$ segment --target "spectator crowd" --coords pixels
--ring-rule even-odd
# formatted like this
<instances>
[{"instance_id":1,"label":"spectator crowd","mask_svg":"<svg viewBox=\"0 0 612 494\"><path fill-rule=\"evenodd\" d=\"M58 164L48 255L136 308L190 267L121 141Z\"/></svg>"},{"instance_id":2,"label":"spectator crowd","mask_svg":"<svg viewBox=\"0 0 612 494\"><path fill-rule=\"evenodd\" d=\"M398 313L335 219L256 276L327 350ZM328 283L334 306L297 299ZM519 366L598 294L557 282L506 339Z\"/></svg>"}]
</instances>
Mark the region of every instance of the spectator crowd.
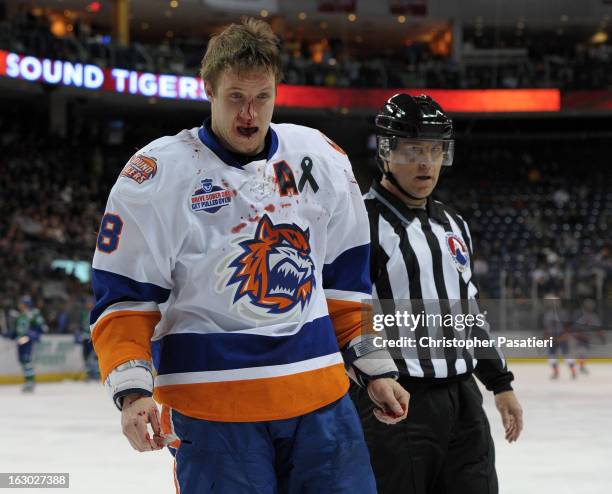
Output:
<instances>
[{"instance_id":1,"label":"spectator crowd","mask_svg":"<svg viewBox=\"0 0 612 494\"><path fill-rule=\"evenodd\" d=\"M349 44L337 37L313 39L296 37L294 33L283 35L282 46L286 70L285 82L290 84L335 87L368 87L391 88L419 87L438 88L488 88L553 87L564 89L606 89L612 86L612 44L608 42L593 43L588 39L575 36L561 37L554 33L543 32L536 35L509 36L503 33L465 34L460 64L456 56L435 54L426 42L407 42L374 54L365 42ZM110 35L79 20L75 21L71 32L60 38L51 33L47 19L24 11L17 19L0 22L0 49L47 58L97 64L102 67L116 67L152 73L172 73L182 75L198 75L205 39L176 35L164 38L153 44L133 40L129 47L114 43Z\"/></svg>"}]
</instances>

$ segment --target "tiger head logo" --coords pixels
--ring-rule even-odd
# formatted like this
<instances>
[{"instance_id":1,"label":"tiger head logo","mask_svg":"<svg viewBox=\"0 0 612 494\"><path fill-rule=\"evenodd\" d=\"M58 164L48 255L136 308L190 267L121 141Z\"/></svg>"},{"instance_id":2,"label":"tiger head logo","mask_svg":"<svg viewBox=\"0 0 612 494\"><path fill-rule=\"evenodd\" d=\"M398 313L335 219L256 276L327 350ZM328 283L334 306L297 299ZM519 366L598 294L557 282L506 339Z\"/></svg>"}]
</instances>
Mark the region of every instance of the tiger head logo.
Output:
<instances>
[{"instance_id":1,"label":"tiger head logo","mask_svg":"<svg viewBox=\"0 0 612 494\"><path fill-rule=\"evenodd\" d=\"M300 303L302 308L308 303L315 287L314 265L310 255L309 230L304 231L295 224L284 224L274 225L266 214L259 222L253 239L245 240L239 244L244 251L228 265L234 270L227 286L234 284L239 284L234 298L234 304L243 297L248 296L252 304L267 309L268 313L278 314L288 312Z\"/></svg>"}]
</instances>

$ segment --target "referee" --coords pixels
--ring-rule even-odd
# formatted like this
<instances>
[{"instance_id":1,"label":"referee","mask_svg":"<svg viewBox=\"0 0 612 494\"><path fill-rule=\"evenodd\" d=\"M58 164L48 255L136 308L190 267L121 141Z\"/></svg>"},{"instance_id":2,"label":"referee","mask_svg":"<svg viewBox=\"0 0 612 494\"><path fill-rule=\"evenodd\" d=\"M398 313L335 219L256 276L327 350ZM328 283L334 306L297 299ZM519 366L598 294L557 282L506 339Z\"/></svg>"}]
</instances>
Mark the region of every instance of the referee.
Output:
<instances>
[{"instance_id":1,"label":"referee","mask_svg":"<svg viewBox=\"0 0 612 494\"><path fill-rule=\"evenodd\" d=\"M468 314L478 298L478 290L472 278L472 244L467 223L451 208L430 198L438 180L441 168L452 164L454 144L452 122L437 103L429 97L397 94L387 101L376 117L378 161L383 176L379 184L375 182L365 198L371 229L372 262L371 273L375 298L379 299L385 313L396 313L402 303L407 305L410 314L456 314L458 309ZM494 460L494 448L488 421L482 406L482 397L472 373L493 393L509 442L516 441L522 429L522 409L512 389L513 374L508 371L502 355L495 349L484 359L477 359L465 348L433 348L418 345L414 350L402 348L400 356L395 356L400 373L400 382L411 394L408 419L390 427L372 418L372 403L364 389L353 387L351 393L360 414L380 494L497 494L498 488ZM400 340L405 336L417 342L426 337L437 339L453 338L458 328L432 327L418 322L414 327L396 326L387 332L387 338ZM480 338L488 338L486 331L481 329Z\"/></svg>"}]
</instances>

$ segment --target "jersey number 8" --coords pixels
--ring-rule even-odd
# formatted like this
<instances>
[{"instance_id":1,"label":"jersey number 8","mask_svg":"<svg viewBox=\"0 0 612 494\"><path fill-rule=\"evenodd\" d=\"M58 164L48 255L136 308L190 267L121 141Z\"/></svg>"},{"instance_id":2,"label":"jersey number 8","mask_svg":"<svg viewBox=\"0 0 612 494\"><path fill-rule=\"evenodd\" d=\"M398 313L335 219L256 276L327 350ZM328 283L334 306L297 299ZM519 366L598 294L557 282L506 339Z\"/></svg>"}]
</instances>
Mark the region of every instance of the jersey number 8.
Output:
<instances>
[{"instance_id":1,"label":"jersey number 8","mask_svg":"<svg viewBox=\"0 0 612 494\"><path fill-rule=\"evenodd\" d=\"M123 226L123 220L116 214L108 213L103 216L100 229L97 239L97 249L105 253L112 253L118 248L120 237Z\"/></svg>"}]
</instances>

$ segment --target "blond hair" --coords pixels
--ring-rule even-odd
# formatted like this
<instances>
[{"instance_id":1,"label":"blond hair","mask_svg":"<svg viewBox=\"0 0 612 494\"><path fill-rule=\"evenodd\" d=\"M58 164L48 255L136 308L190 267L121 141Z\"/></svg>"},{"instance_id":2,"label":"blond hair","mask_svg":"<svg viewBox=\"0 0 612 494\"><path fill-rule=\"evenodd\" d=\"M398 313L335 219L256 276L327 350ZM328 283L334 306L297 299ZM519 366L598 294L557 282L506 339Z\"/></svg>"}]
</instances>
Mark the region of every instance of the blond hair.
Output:
<instances>
[{"instance_id":1,"label":"blond hair","mask_svg":"<svg viewBox=\"0 0 612 494\"><path fill-rule=\"evenodd\" d=\"M202 61L200 74L202 78L209 83L214 91L218 79L223 71L227 69L235 70L239 73L247 73L253 70L267 70L274 73L276 84L282 79L282 61L277 37L266 22L252 18L244 17L240 24L231 24L220 32L212 36Z\"/></svg>"}]
</instances>

